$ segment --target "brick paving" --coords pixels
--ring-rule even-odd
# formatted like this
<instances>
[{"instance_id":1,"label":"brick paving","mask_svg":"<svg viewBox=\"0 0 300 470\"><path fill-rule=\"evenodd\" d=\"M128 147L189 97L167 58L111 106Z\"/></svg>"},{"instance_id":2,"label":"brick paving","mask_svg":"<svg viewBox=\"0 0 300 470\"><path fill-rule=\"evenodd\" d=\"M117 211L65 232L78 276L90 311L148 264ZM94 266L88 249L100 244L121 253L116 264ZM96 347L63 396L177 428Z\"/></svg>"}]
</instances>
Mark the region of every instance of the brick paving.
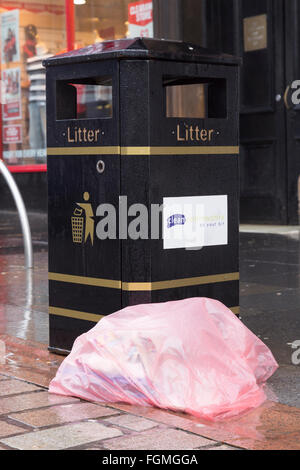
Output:
<instances>
[{"instance_id":1,"label":"brick paving","mask_svg":"<svg viewBox=\"0 0 300 470\"><path fill-rule=\"evenodd\" d=\"M122 414L124 415L114 416L106 419L105 421L111 424L137 432L144 431L151 429L159 425L157 423L143 418L128 414Z\"/></svg>"},{"instance_id":2,"label":"brick paving","mask_svg":"<svg viewBox=\"0 0 300 470\"><path fill-rule=\"evenodd\" d=\"M30 392L39 390L39 387L35 386L35 385L20 381L21 380L7 379L9 380L5 380L0 383L0 396L5 396L12 395L24 392Z\"/></svg>"},{"instance_id":3,"label":"brick paving","mask_svg":"<svg viewBox=\"0 0 300 470\"><path fill-rule=\"evenodd\" d=\"M107 427L98 422L82 422L65 425L58 427L53 427L35 432L31 431L25 434L1 439L1 443L14 449L23 450L61 450L76 447L96 441L104 441L110 438L123 435L121 431L112 427Z\"/></svg>"},{"instance_id":4,"label":"brick paving","mask_svg":"<svg viewBox=\"0 0 300 470\"><path fill-rule=\"evenodd\" d=\"M50 394L43 388L26 382L22 380L0 375L1 386L6 383L6 387L0 388L0 450L53 450L68 449L139 450L175 450L219 448L222 444L189 432L177 429L156 421L137 416L111 407L93 403L88 403L78 399Z\"/></svg>"},{"instance_id":5,"label":"brick paving","mask_svg":"<svg viewBox=\"0 0 300 470\"><path fill-rule=\"evenodd\" d=\"M104 448L110 450L158 450L186 450L203 448L214 444L211 440L180 430L168 428L157 428L155 429L134 434L121 438L123 439L113 439L103 443Z\"/></svg>"},{"instance_id":6,"label":"brick paving","mask_svg":"<svg viewBox=\"0 0 300 470\"><path fill-rule=\"evenodd\" d=\"M184 423L192 424L189 420L178 415L151 408L146 408L149 416L140 415L140 408L123 405L108 405L86 402L77 398L60 396L48 393L47 387L54 376L63 358L49 353L45 345L8 336L1 334L0 339L5 356L11 358L12 362L4 360L0 365L0 450L76 449L85 450L132 450L136 449L149 450L193 450L204 450L218 448L223 444L218 440L209 438L182 428Z\"/></svg>"},{"instance_id":7,"label":"brick paving","mask_svg":"<svg viewBox=\"0 0 300 470\"><path fill-rule=\"evenodd\" d=\"M13 412L21 411L43 407L61 403L62 404L79 401L78 399L66 397L50 394L48 392L41 389L41 391L30 393L20 393L11 397L12 396L4 397L0 397L0 415L7 414Z\"/></svg>"},{"instance_id":8,"label":"brick paving","mask_svg":"<svg viewBox=\"0 0 300 470\"><path fill-rule=\"evenodd\" d=\"M118 450L223 450L258 449L275 450L285 449L300 450L300 409L269 401L260 407L246 414L227 421L212 423L204 422L193 416L150 407L133 406L124 404L102 404L87 402L77 398L60 396L48 393L47 388L63 358L49 353L45 345L2 335L0 339L5 346L5 357L9 357L12 361L1 361L0 366L0 450L74 449L111 451Z\"/></svg>"},{"instance_id":9,"label":"brick paving","mask_svg":"<svg viewBox=\"0 0 300 470\"><path fill-rule=\"evenodd\" d=\"M51 406L46 408L38 409L22 412L9 414L8 417L13 420L35 428L40 428L55 425L63 424L82 420L93 419L115 415L119 415L119 412L115 410L91 403L77 403L75 404L71 404L55 406Z\"/></svg>"}]
</instances>

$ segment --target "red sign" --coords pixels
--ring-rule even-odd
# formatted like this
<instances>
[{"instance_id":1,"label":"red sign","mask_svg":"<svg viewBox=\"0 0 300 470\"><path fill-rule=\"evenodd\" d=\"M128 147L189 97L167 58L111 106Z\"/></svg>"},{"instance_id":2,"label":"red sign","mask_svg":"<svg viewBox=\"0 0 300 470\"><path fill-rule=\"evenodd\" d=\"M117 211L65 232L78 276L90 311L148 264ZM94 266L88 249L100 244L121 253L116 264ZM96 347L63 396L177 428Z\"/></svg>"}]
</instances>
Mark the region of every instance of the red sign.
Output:
<instances>
[{"instance_id":1,"label":"red sign","mask_svg":"<svg viewBox=\"0 0 300 470\"><path fill-rule=\"evenodd\" d=\"M17 143L22 143L22 132L21 125L11 125L7 126L3 126L3 142L4 144Z\"/></svg>"},{"instance_id":2,"label":"red sign","mask_svg":"<svg viewBox=\"0 0 300 470\"><path fill-rule=\"evenodd\" d=\"M15 119L19 119L20 117L20 105L19 101L14 101L16 102L11 102L3 105L3 118L4 120Z\"/></svg>"},{"instance_id":3,"label":"red sign","mask_svg":"<svg viewBox=\"0 0 300 470\"><path fill-rule=\"evenodd\" d=\"M153 5L152 0L145 0L137 2L128 4L128 22L129 24L128 37L153 37Z\"/></svg>"},{"instance_id":4,"label":"red sign","mask_svg":"<svg viewBox=\"0 0 300 470\"><path fill-rule=\"evenodd\" d=\"M153 7L152 0L138 1L140 2L130 3L128 6L128 17L129 25L134 25L142 27L142 26L146 26L153 22Z\"/></svg>"}]
</instances>

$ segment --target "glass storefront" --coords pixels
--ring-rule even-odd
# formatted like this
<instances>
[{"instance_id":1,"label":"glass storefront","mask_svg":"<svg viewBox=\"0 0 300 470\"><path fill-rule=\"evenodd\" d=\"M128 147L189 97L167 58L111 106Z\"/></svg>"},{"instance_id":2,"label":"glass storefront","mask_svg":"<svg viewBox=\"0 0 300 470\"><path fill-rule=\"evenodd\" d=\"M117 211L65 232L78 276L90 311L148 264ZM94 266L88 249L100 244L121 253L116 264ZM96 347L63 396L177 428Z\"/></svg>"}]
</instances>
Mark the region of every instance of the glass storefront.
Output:
<instances>
[{"instance_id":1,"label":"glass storefront","mask_svg":"<svg viewBox=\"0 0 300 470\"><path fill-rule=\"evenodd\" d=\"M179 0L32 0L22 1L7 0L0 3L1 81L1 112L2 142L0 153L12 171L21 171L23 167L27 171L46 171L46 113L45 90L45 70L41 62L49 56L70 50L84 47L99 42L129 37L161 37L173 39L189 39L201 30L199 22L185 17L190 9L183 8ZM111 87L109 83L103 83L99 86L83 84L75 84L77 95L77 117L88 117L92 115L107 116L111 114ZM184 87L166 86L166 87L166 96L170 115L184 116L187 107L192 115L203 116L205 112L205 86L188 84ZM202 2L193 0L193 7L199 19L202 15L200 9ZM186 22L191 26L187 33ZM190 0L184 0L190 8ZM196 38L200 44L200 36Z\"/></svg>"},{"instance_id":2,"label":"glass storefront","mask_svg":"<svg viewBox=\"0 0 300 470\"><path fill-rule=\"evenodd\" d=\"M144 36L153 37L153 5L151 0L142 0L134 2L130 0L70 0L51 0L28 0L24 2L8 0L0 3L1 47L1 110L2 132L2 157L12 170L23 167L29 168L42 167L46 172L46 116L45 71L41 61L52 55L67 51L69 28L74 24L72 48L80 48L98 42L129 37ZM111 88L109 83L104 83L99 86L76 84L78 103L77 114L85 118L96 112L107 116L111 111ZM67 16L72 12L74 21Z\"/></svg>"},{"instance_id":3,"label":"glass storefront","mask_svg":"<svg viewBox=\"0 0 300 470\"><path fill-rule=\"evenodd\" d=\"M46 163L46 110L45 87L45 72L41 62L45 58L65 50L66 46L65 33L65 8L63 0L41 0L37 3L31 0L25 2L8 0L0 3L1 57L1 101L2 123L2 151L5 162L10 165L28 165Z\"/></svg>"}]
</instances>

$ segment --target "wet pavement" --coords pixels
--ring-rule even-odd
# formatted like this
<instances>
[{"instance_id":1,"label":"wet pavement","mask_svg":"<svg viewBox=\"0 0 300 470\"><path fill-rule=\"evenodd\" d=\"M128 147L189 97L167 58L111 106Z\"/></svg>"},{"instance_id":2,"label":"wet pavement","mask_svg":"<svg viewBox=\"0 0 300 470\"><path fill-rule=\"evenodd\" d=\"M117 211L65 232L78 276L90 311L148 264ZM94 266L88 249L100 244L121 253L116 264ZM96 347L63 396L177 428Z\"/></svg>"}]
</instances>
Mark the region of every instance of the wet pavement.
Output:
<instances>
[{"instance_id":1,"label":"wet pavement","mask_svg":"<svg viewBox=\"0 0 300 470\"><path fill-rule=\"evenodd\" d=\"M241 301L241 318L248 328L258 336L268 345L280 366L280 368L268 382L280 402L288 405L300 407L300 365L292 365L292 354L296 352L292 348L293 343L300 340L300 270L299 229L293 228L281 235L270 233L241 233L241 247L240 251L241 261Z\"/></svg>"},{"instance_id":2,"label":"wet pavement","mask_svg":"<svg viewBox=\"0 0 300 470\"><path fill-rule=\"evenodd\" d=\"M45 214L30 214L30 221L34 253L34 270L24 270L24 251L20 225L17 216L14 212L0 212L0 334L5 333L20 338L33 340L44 343L48 343L48 271L47 218Z\"/></svg>"},{"instance_id":3,"label":"wet pavement","mask_svg":"<svg viewBox=\"0 0 300 470\"><path fill-rule=\"evenodd\" d=\"M36 214L30 217L33 233L34 255L34 270L28 273L23 266L24 261L21 232L15 213L0 213L0 449L30 449L55 448L98 449L174 449L229 450L234 448L255 449L300 449L300 365L292 364L292 344L300 338L300 315L299 228L280 229L241 227L241 320L270 347L281 368L269 381L270 400L261 407L243 416L218 424L209 424L187 415L154 409L117 404L101 406L76 399L58 397L45 392L63 357L51 354L47 350L48 336L47 233L46 216Z\"/></svg>"}]
</instances>

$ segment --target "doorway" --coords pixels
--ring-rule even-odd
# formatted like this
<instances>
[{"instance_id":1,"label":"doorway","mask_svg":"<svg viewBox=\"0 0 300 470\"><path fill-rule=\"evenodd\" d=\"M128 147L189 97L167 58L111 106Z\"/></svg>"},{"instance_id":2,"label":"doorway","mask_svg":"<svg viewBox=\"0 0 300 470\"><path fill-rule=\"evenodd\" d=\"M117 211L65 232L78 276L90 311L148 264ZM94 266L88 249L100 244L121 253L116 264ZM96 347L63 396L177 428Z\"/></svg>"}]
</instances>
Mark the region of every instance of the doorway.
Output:
<instances>
[{"instance_id":1,"label":"doorway","mask_svg":"<svg viewBox=\"0 0 300 470\"><path fill-rule=\"evenodd\" d=\"M259 223L293 225L299 224L298 184L300 172L300 113L290 100L290 84L300 78L299 48L300 44L300 6L298 0L208 0L206 4L206 12L207 46L225 52L241 56L243 60L241 72L240 133L241 148L240 169L241 211L241 221L245 223Z\"/></svg>"}]
</instances>

